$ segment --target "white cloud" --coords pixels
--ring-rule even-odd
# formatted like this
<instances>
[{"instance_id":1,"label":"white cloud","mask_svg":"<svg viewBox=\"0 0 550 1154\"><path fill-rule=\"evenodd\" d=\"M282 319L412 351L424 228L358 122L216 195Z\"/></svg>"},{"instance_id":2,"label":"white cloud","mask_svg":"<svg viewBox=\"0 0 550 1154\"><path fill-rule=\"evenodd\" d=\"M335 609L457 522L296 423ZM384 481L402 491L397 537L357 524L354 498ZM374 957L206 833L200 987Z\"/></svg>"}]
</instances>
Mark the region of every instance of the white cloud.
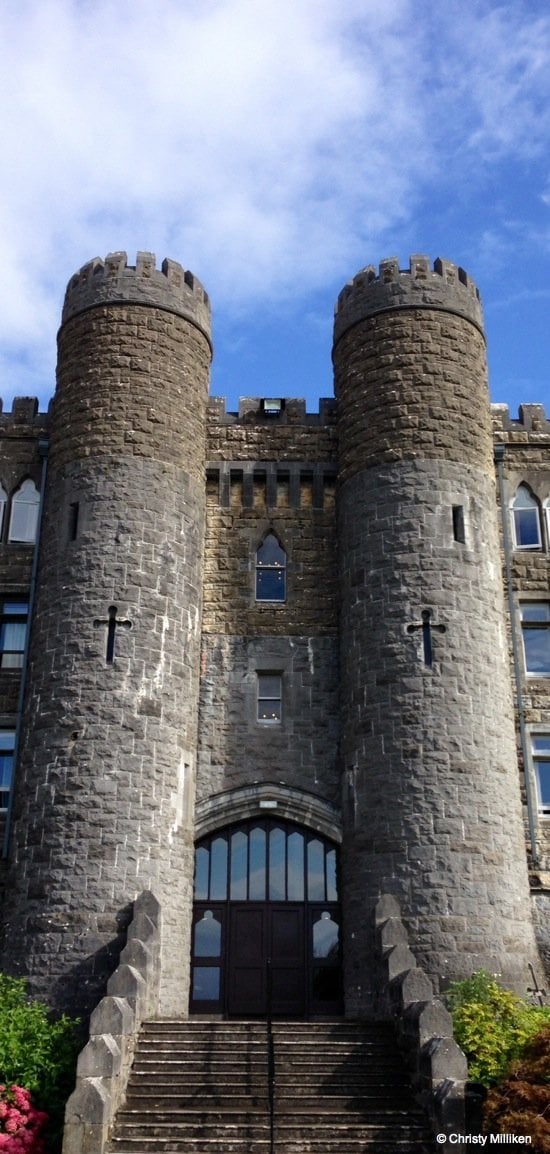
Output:
<instances>
[{"instance_id":1,"label":"white cloud","mask_svg":"<svg viewBox=\"0 0 550 1154\"><path fill-rule=\"evenodd\" d=\"M388 0L189 0L4 0L0 13L4 61L2 77L4 177L0 189L0 218L4 271L0 316L0 337L9 358L24 346L32 361L50 366L62 286L80 262L113 249L151 248L191 266L226 312L304 294L353 269L358 251L368 259L436 187L443 199L459 181L499 155L528 154L547 145L550 19L518 1L495 7L491 2Z\"/></svg>"}]
</instances>

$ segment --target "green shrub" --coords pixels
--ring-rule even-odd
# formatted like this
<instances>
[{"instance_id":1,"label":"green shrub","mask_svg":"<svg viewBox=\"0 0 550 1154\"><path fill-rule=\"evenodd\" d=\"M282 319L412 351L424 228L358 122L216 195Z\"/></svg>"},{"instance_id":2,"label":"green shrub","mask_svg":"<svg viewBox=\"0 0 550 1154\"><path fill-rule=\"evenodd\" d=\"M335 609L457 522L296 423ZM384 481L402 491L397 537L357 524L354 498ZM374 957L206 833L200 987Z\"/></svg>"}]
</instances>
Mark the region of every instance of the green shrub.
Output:
<instances>
[{"instance_id":1,"label":"green shrub","mask_svg":"<svg viewBox=\"0 0 550 1154\"><path fill-rule=\"evenodd\" d=\"M546 1025L550 1025L550 1007L539 1007L531 1005L515 994L499 985L494 976L480 969L471 978L453 983L447 992L446 999L452 1014L456 1041L468 1058L470 1078L487 1086L494 1085L505 1076L511 1063L521 1057L530 1039Z\"/></svg>"},{"instance_id":2,"label":"green shrub","mask_svg":"<svg viewBox=\"0 0 550 1154\"><path fill-rule=\"evenodd\" d=\"M63 1016L53 1021L46 1006L27 997L25 980L0 974L0 1083L20 1085L30 1091L35 1105L50 1116L50 1142L55 1145L62 1128L65 1103L74 1086L75 1065L81 1042L78 1032L78 1020Z\"/></svg>"}]
</instances>

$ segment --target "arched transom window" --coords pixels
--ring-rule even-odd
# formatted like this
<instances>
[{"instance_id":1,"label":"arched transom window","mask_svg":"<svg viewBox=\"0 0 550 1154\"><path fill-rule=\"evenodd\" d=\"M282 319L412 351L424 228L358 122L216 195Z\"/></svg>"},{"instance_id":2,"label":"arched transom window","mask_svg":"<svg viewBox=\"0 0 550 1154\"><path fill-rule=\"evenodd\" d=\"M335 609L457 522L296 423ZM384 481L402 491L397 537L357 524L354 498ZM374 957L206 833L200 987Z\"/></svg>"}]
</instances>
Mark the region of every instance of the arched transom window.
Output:
<instances>
[{"instance_id":1,"label":"arched transom window","mask_svg":"<svg viewBox=\"0 0 550 1154\"><path fill-rule=\"evenodd\" d=\"M40 495L36 487L31 479L26 479L20 486L13 496L12 500L9 533L9 540L13 542L33 543L36 538L40 500Z\"/></svg>"},{"instance_id":2,"label":"arched transom window","mask_svg":"<svg viewBox=\"0 0 550 1154\"><path fill-rule=\"evenodd\" d=\"M539 504L526 485L520 485L511 504L514 545L517 550L532 550L541 549L542 545L540 514Z\"/></svg>"},{"instance_id":3,"label":"arched transom window","mask_svg":"<svg viewBox=\"0 0 550 1154\"><path fill-rule=\"evenodd\" d=\"M200 843L196 852L195 901L308 901L337 902L336 847L314 832L296 827L289 823L261 820L212 835Z\"/></svg>"}]
</instances>

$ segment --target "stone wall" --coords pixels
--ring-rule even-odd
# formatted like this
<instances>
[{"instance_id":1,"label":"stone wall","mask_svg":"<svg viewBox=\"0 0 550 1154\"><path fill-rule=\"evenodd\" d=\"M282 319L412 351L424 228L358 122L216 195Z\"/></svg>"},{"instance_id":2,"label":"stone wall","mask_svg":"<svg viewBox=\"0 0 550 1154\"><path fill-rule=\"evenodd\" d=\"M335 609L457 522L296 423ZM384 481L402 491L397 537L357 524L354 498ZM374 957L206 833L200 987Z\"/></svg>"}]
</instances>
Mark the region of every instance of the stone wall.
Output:
<instances>
[{"instance_id":1,"label":"stone wall","mask_svg":"<svg viewBox=\"0 0 550 1154\"><path fill-rule=\"evenodd\" d=\"M345 816L343 885L345 922L349 934L344 950L349 1009L362 1014L373 1004L369 935L365 915L381 891L398 895L416 954L437 987L484 965L524 991L529 979L528 963L537 961L528 897L501 575L497 564L498 542L490 418L483 340L473 285L457 276L441 289L441 274L412 263L409 272L391 272L393 284L404 283L402 296L396 289L388 303L384 263L377 283L370 279L367 291L361 274L340 299L335 326L335 378L339 418L340 474L338 523L341 591L342 763L348 782L348 804ZM419 281L422 308L411 285ZM429 639L421 623L429 613Z\"/></svg>"},{"instance_id":2,"label":"stone wall","mask_svg":"<svg viewBox=\"0 0 550 1154\"><path fill-rule=\"evenodd\" d=\"M164 1012L186 1012L193 861L193 811L196 752L204 519L204 447L210 344L193 319L194 300L203 316L204 294L196 282L187 288L138 260L136 268L101 266L91 286L86 272L84 297L70 285L59 342L58 386L52 417L50 458L20 760L12 827L10 887L5 912L4 965L29 975L33 992L44 993L60 1008L88 1010L96 1003L117 960L130 905L139 891L153 887L166 906L161 945L162 969L161 1004ZM142 285L154 281L153 306L142 291L135 302L127 285L137 279ZM107 622L117 608L114 652L109 653ZM108 273L113 303L106 303Z\"/></svg>"},{"instance_id":3,"label":"stone wall","mask_svg":"<svg viewBox=\"0 0 550 1154\"><path fill-rule=\"evenodd\" d=\"M523 601L550 602L550 422L542 405L521 405L518 419L512 419L506 406L496 405L492 406L494 443L503 449L501 466L503 478L505 515L508 522L508 544L510 552L510 570L516 629L515 633L519 670L519 684L515 689L515 695L525 722L525 750L521 737L519 724L517 730L517 749L521 778L525 833L529 853L530 879L538 938L550 972L550 815L540 813L531 749L531 737L538 734L550 738L550 678L526 673L521 638L521 622L517 607ZM541 539L540 548L522 550L515 547L510 508L518 487L526 484L539 504ZM501 503L499 494L500 548L504 555L504 539ZM513 638L509 620L508 635L511 663L513 668ZM502 566L505 586L508 594L508 572L504 556ZM529 821L528 799L532 810ZM534 827L535 845L531 844Z\"/></svg>"},{"instance_id":4,"label":"stone wall","mask_svg":"<svg viewBox=\"0 0 550 1154\"><path fill-rule=\"evenodd\" d=\"M273 782L323 798L339 809L340 790L337 766L339 686L338 682L335 507L335 432L332 413L315 417L298 402L287 402L280 417L263 417L259 400L242 401L240 415L232 419L214 411L208 434L209 471L204 586L198 794L199 799L254 783ZM287 554L287 598L282 602L257 602L255 594L255 554L267 531L274 531ZM257 721L257 672L280 672L283 680L282 720L274 725Z\"/></svg>"}]
</instances>

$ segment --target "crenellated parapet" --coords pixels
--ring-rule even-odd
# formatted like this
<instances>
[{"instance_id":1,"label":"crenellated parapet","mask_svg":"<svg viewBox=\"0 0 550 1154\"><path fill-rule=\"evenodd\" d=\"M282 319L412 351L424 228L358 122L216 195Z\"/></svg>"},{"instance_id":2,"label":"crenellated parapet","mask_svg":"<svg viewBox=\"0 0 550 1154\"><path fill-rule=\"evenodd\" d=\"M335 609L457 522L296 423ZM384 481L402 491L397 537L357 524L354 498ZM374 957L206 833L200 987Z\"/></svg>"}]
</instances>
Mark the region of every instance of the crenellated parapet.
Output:
<instances>
[{"instance_id":1,"label":"crenellated parapet","mask_svg":"<svg viewBox=\"0 0 550 1154\"><path fill-rule=\"evenodd\" d=\"M207 413L209 422L217 424L254 424L275 427L282 425L334 425L336 421L336 402L334 398L320 398L317 412L307 411L305 399L292 397L240 397L238 411L227 411L225 397L214 396L209 399Z\"/></svg>"},{"instance_id":2,"label":"crenellated parapet","mask_svg":"<svg viewBox=\"0 0 550 1154\"><path fill-rule=\"evenodd\" d=\"M39 411L39 402L37 397L14 397L11 411L3 411L3 403L0 398L0 431L3 435L12 433L21 434L22 427L36 431L37 435L48 431L49 421L49 412Z\"/></svg>"},{"instance_id":3,"label":"crenellated parapet","mask_svg":"<svg viewBox=\"0 0 550 1154\"><path fill-rule=\"evenodd\" d=\"M469 320L483 333L483 316L479 290L465 270L449 261L437 258L432 265L429 257L422 255L412 255L409 269L401 269L396 258L381 260L378 272L372 264L360 271L341 291L336 305L334 338L336 343L347 330L368 317L397 309L425 309L449 312Z\"/></svg>"},{"instance_id":4,"label":"crenellated parapet","mask_svg":"<svg viewBox=\"0 0 550 1154\"><path fill-rule=\"evenodd\" d=\"M109 253L104 260L97 257L86 263L70 280L66 292L62 316L63 324L78 314L99 305L141 305L158 308L184 317L204 333L210 342L211 324L211 313L208 295L196 277L177 262L169 259L164 259L160 268L156 267L155 254L138 251L135 266L129 265L126 252Z\"/></svg>"},{"instance_id":5,"label":"crenellated parapet","mask_svg":"<svg viewBox=\"0 0 550 1154\"><path fill-rule=\"evenodd\" d=\"M546 414L544 404L523 404L519 406L519 413L517 418L513 418L510 414L509 405L500 403L491 405L491 410L495 437L512 434L521 435L522 440L530 439L533 434L537 434L537 442L541 436L550 437L550 416Z\"/></svg>"}]
</instances>

